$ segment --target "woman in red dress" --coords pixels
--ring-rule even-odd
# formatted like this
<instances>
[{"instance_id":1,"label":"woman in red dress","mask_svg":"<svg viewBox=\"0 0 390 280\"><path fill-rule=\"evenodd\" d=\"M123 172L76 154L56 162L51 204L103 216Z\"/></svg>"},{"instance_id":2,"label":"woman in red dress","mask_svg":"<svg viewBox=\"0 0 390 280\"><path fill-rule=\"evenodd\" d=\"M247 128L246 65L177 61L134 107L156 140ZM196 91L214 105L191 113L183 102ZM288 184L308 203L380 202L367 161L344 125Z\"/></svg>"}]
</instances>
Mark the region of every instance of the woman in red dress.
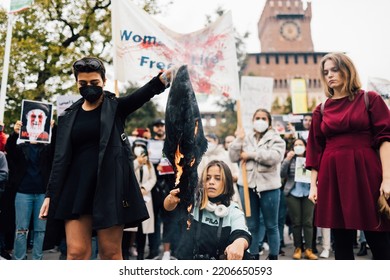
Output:
<instances>
[{"instance_id":1,"label":"woman in red dress","mask_svg":"<svg viewBox=\"0 0 390 280\"><path fill-rule=\"evenodd\" d=\"M389 203L390 189L390 116L389 109L379 94L371 91L366 93L361 89L361 84L355 67L349 57L340 53L332 53L323 57L321 64L321 76L328 99L314 110L307 148L306 168L312 170L311 186L309 197L316 205L315 225L319 227L333 229L335 250L335 259L354 259L353 245L355 230L364 230L369 245L372 251L374 259L390 259L390 220L378 213L377 204L379 195L383 194Z\"/></svg>"}]
</instances>

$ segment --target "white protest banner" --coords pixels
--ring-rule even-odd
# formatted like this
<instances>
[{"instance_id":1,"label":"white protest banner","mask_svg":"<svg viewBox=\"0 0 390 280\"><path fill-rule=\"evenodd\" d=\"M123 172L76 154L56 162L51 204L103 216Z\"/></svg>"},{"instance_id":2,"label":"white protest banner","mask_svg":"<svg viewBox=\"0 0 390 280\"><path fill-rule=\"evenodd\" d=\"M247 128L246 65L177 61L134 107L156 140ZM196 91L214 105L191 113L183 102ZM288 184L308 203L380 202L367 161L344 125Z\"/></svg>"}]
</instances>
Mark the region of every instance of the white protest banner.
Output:
<instances>
[{"instance_id":1,"label":"white protest banner","mask_svg":"<svg viewBox=\"0 0 390 280\"><path fill-rule=\"evenodd\" d=\"M169 29L155 20L143 10L138 7L129 0L117 0L112 2L112 27L114 50L114 78L122 82L129 81L135 83L144 82L157 74L160 70L176 66L187 65L190 73L192 85L196 93L220 95L232 98L236 98L238 94L238 71L236 50L231 12L225 14L207 27L198 31L186 34L177 33Z\"/></svg>"},{"instance_id":2,"label":"white protest banner","mask_svg":"<svg viewBox=\"0 0 390 280\"><path fill-rule=\"evenodd\" d=\"M57 112L57 116L60 116L65 110L79 99L82 97L79 95L60 95L57 97L56 108Z\"/></svg>"},{"instance_id":3,"label":"white protest banner","mask_svg":"<svg viewBox=\"0 0 390 280\"><path fill-rule=\"evenodd\" d=\"M374 91L381 95L384 100L390 109L390 81L385 79L379 78L369 77L368 80L367 86L367 90L372 91Z\"/></svg>"},{"instance_id":4,"label":"white protest banner","mask_svg":"<svg viewBox=\"0 0 390 280\"><path fill-rule=\"evenodd\" d=\"M252 126L252 118L254 113L257 109L262 108L271 111L272 104L273 82L273 78L265 77L243 76L241 78L241 88L240 103L242 119L242 124L247 134L248 133L253 131Z\"/></svg>"},{"instance_id":5,"label":"white protest banner","mask_svg":"<svg viewBox=\"0 0 390 280\"><path fill-rule=\"evenodd\" d=\"M16 13L25 9L29 8L32 4L33 0L11 0L10 3L10 8L9 13Z\"/></svg>"}]
</instances>

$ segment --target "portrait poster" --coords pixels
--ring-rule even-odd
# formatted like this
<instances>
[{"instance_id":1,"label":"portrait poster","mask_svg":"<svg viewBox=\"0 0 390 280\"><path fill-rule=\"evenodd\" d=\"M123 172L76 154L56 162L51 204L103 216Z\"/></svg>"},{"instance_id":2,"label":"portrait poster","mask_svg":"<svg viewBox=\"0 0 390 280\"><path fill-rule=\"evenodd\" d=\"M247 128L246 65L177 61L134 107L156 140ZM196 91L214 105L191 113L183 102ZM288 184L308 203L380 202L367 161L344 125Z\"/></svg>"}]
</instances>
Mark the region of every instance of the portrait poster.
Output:
<instances>
[{"instance_id":1,"label":"portrait poster","mask_svg":"<svg viewBox=\"0 0 390 280\"><path fill-rule=\"evenodd\" d=\"M285 135L294 133L296 131L291 130L290 124L294 126L301 122L300 117L301 116L294 115L288 114L290 115L273 115L272 118L272 126L275 130L277 132L282 135Z\"/></svg>"},{"instance_id":2,"label":"portrait poster","mask_svg":"<svg viewBox=\"0 0 390 280\"><path fill-rule=\"evenodd\" d=\"M22 105L21 116L22 126L19 135L19 140L23 142L30 141L30 142L47 143L51 143L51 123L53 111L53 106L51 103L47 103L29 100L22 100Z\"/></svg>"},{"instance_id":3,"label":"portrait poster","mask_svg":"<svg viewBox=\"0 0 390 280\"><path fill-rule=\"evenodd\" d=\"M310 183L311 181L311 171L306 169L305 166L306 158L304 157L296 157L295 173L295 177L294 181L297 182Z\"/></svg>"},{"instance_id":4,"label":"portrait poster","mask_svg":"<svg viewBox=\"0 0 390 280\"><path fill-rule=\"evenodd\" d=\"M295 124L294 124L296 132L298 133L299 137L307 141L312 119L312 113L305 113L307 114L297 115L295 115L300 117L300 122Z\"/></svg>"}]
</instances>

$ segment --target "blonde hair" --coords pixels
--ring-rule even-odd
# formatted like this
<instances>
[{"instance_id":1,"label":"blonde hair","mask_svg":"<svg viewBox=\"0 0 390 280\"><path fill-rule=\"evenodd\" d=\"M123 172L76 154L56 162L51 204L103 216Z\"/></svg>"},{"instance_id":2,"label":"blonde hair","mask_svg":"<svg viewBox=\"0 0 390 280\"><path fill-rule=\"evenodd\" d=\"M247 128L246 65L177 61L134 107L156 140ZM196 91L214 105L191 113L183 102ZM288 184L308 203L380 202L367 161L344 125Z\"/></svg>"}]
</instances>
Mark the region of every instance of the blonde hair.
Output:
<instances>
[{"instance_id":1,"label":"blonde hair","mask_svg":"<svg viewBox=\"0 0 390 280\"><path fill-rule=\"evenodd\" d=\"M329 60L333 62L336 66L340 72L341 76L344 80L344 84L342 90L344 92L348 93L349 99L352 100L354 99L356 91L361 88L361 84L359 76L353 63L351 59L346 55L342 53L329 53L323 57L320 63L320 70L321 70L320 74L326 96L328 97L332 97L334 93L333 89L328 86L325 79L324 66L325 62Z\"/></svg>"},{"instance_id":2,"label":"blonde hair","mask_svg":"<svg viewBox=\"0 0 390 280\"><path fill-rule=\"evenodd\" d=\"M221 181L224 187L222 194L226 195L226 201L222 201L223 204L228 204L225 206L228 206L231 199L234 193L233 184L233 179L232 174L229 167L228 168L227 164L222 161L217 160L213 160L205 167L202 173L202 178L201 182L202 186L202 198L201 202L200 209L204 209L206 207L209 200L204 187L206 185L208 169L213 166L218 166L221 172Z\"/></svg>"}]
</instances>

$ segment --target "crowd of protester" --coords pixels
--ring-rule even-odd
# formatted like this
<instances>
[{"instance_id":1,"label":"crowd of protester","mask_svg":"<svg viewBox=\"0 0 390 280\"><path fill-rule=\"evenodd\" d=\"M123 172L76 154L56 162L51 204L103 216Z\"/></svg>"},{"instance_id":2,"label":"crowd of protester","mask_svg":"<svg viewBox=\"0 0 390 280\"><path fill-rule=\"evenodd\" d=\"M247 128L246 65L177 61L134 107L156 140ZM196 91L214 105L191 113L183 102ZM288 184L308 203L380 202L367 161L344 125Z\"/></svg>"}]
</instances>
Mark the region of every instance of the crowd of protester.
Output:
<instances>
[{"instance_id":1,"label":"crowd of protester","mask_svg":"<svg viewBox=\"0 0 390 280\"><path fill-rule=\"evenodd\" d=\"M99 115L103 102L116 102L114 97L104 90L105 70L99 59L85 58L75 62L74 71L82 99L68 109L66 122L73 113L76 121L71 133L66 133L67 126L52 124L51 143L41 143L31 140L19 142L18 137L22 127L21 121L15 121L11 135L4 134L4 123L0 124L0 250L2 259L25 260L31 248L33 260L43 259L44 249L61 250L61 259L219 259L246 259L257 260L268 250L267 260L277 260L280 255L284 255L285 237L291 238L294 249L291 259L328 259L333 251L336 259L354 259L354 247L361 246L357 256L367 255L370 247L374 259L389 259L390 245L389 221L384 217L377 219L376 201L357 194L339 197L340 189L353 188L355 183L362 191L376 199L381 195L389 199L388 167L390 134L389 111L381 98L374 92L366 93L362 90L353 63L344 54L329 54L321 60L322 73L328 100L317 107L312 115L307 113L302 119L302 129L298 131L291 122L281 134L273 125L273 115L261 107L253 113L251 132L238 127L234 135L228 135L224 139L213 133L205 134L209 147L198 165L199 185L196 190L194 204L184 216L180 209L180 189L175 188L174 169L163 153L165 137L165 121L161 118L154 121L150 128L135 128L131 136L123 136L118 115L125 117L170 84L163 72L142 88L130 99L118 99L119 113L112 118L118 137L107 134L108 148L121 162L100 155L99 144L109 131L98 134L93 129L102 122ZM110 169L115 163L119 169L125 168L135 198L125 197L120 201L100 185L116 184L118 193L128 178L118 183L110 174ZM352 177L340 175L340 169L358 167L343 165L342 160L349 161L358 156L362 165L367 156L374 167L359 166ZM346 121L340 125L333 115L341 113L343 109L351 115L352 122ZM66 221L53 239L52 221ZM105 208L113 206L107 200L120 204L120 214ZM357 211L339 221L345 207ZM131 158L126 157L116 147L123 145L125 152L131 146ZM371 173L376 175L363 182L354 179ZM130 109L125 107L133 102L135 97L143 99ZM354 124L355 119L363 117L362 126ZM327 174L338 173L333 178L322 174L325 167ZM379 156L371 146L371 139L379 152ZM56 185L62 186L58 197ZM364 138L355 138L360 131ZM372 181L373 185L371 192L367 189ZM322 248L321 254L317 247L320 243ZM358 144L359 152L352 149ZM111 213L108 219L104 211ZM64 160L73 152L74 156ZM345 156L340 159L339 151ZM244 215L249 210L252 215Z\"/></svg>"}]
</instances>

